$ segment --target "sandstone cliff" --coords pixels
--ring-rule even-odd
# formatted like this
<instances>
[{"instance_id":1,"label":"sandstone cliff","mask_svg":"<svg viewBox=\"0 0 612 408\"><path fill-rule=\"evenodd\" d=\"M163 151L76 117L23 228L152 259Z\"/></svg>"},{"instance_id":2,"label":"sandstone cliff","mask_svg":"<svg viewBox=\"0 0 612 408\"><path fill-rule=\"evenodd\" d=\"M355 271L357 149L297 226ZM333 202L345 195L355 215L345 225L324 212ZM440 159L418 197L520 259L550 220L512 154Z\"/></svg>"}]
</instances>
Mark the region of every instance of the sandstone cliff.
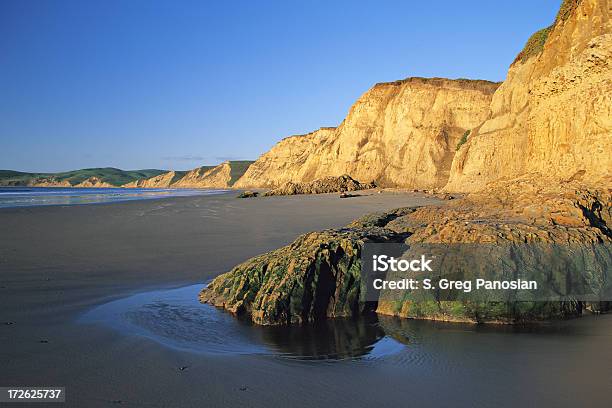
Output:
<instances>
[{"instance_id":1,"label":"sandstone cliff","mask_svg":"<svg viewBox=\"0 0 612 408\"><path fill-rule=\"evenodd\" d=\"M246 172L236 183L237 188L255 187L268 188L273 188L281 185L287 182L311 181L313 180L304 180L301 176L301 172L310 155L335 134L336 128L326 127L304 135L296 135L285 138L279 142L269 151L260 156L258 160L253 163Z\"/></svg>"},{"instance_id":2,"label":"sandstone cliff","mask_svg":"<svg viewBox=\"0 0 612 408\"><path fill-rule=\"evenodd\" d=\"M275 187L287 182L308 182L322 177L346 174L358 180L375 180L379 185L429 189L446 186L447 191L478 191L493 181L533 173L552 175L558 180L581 179L596 185L611 184L612 152L612 31L610 0L564 0L555 22L532 36L509 70L506 81L501 85L480 81L411 78L397 82L377 84L359 99L338 128L324 128L310 134L286 138L260 157L237 183L236 187Z\"/></svg>"},{"instance_id":3,"label":"sandstone cliff","mask_svg":"<svg viewBox=\"0 0 612 408\"><path fill-rule=\"evenodd\" d=\"M215 166L205 166L197 168L187 172L181 171L170 171L154 177L126 184L122 187L131 188L137 187L142 188L228 188L233 186L237 179L243 175L252 162L248 161L227 161Z\"/></svg>"},{"instance_id":4,"label":"sandstone cliff","mask_svg":"<svg viewBox=\"0 0 612 408\"><path fill-rule=\"evenodd\" d=\"M124 185L121 187L130 188L168 188L175 182L184 176L187 172L175 171L170 171L147 179L137 180Z\"/></svg>"},{"instance_id":5,"label":"sandstone cliff","mask_svg":"<svg viewBox=\"0 0 612 408\"><path fill-rule=\"evenodd\" d=\"M612 26L610 19L612 12L609 0L565 0L557 18L552 26L535 34L510 68L506 80L495 93L491 105L491 115L485 122L473 129L467 142L459 150L454 159L447 189L455 191L472 191L484 188L487 182L534 172L553 177L559 180L580 179L593 183L610 185L610 171L612 163Z\"/></svg>"},{"instance_id":6,"label":"sandstone cliff","mask_svg":"<svg viewBox=\"0 0 612 408\"><path fill-rule=\"evenodd\" d=\"M246 161L225 161L217 166L211 167L201 167L188 172L180 179L171 186L176 187L183 187L200 188L204 187L211 188L223 188L232 187L238 178L241 177L252 162Z\"/></svg>"},{"instance_id":7,"label":"sandstone cliff","mask_svg":"<svg viewBox=\"0 0 612 408\"><path fill-rule=\"evenodd\" d=\"M470 123L429 118L427 110L415 115L423 105L435 112L437 105L414 103L408 110L387 110L403 91L414 94L413 80L372 89L354 106L344 123L330 133L286 139L255 163L252 172L246 174L244 183L254 183L259 176L265 184L274 185L276 179L315 179L322 172L339 170L366 181L377 174L378 180L404 186L425 181L436 187L442 185L445 177L439 165L452 155L435 154L440 137L422 137L419 145L413 136L423 129L447 129L449 122L466 133L456 132L457 151L453 159L447 190L472 191L465 197L440 206L402 209L357 220L344 228L306 234L292 244L250 260L214 280L200 295L201 300L250 317L257 324L281 324L355 315L374 307L377 313L413 318L457 321L510 323L577 316L587 309L597 312L611 310L609 269L612 256L612 196L610 173L612 166L612 40L609 0L565 0L554 25L535 34L510 68L506 82L494 93L489 112ZM504 301L473 301L469 299L414 298L409 290L401 300L387 298L384 292L373 307L363 296L361 253L367 242L396 242L414 246L421 244L490 244L491 249L527 244L527 250L511 260L518 272L539 264L541 254L534 252L538 245L558 245L570 256L559 261L552 252L562 271L573 267L584 252L574 252L574 245L593 249L589 264L580 264L571 285L582 283L604 297L586 301L570 296L558 300ZM424 163L438 163L421 169L385 166L388 162L405 165L401 151L418 154ZM558 279L544 267L542 278L555 289L568 284L568 280ZM483 263L495 262L493 270L503 274L507 258L493 257ZM417 80L425 94L438 94L430 80ZM280 156L299 162L296 166L275 161ZM457 118L457 105L449 105L449 116ZM398 133L407 137L387 145ZM473 120L475 111L468 109L463 112ZM391 129L416 129L406 134ZM436 80L447 86L453 81Z\"/></svg>"},{"instance_id":8,"label":"sandstone cliff","mask_svg":"<svg viewBox=\"0 0 612 408\"><path fill-rule=\"evenodd\" d=\"M442 187L447 181L453 156L461 136L484 121L488 115L491 96L499 84L483 81L413 78L400 81L377 84L363 95L352 107L342 124L336 128L324 128L306 135L289 137L280 142L257 160L237 183L235 187L275 187L286 182L308 182L328 176L339 176L346 174L360 181L374 180L378 185L423 188Z\"/></svg>"}]
</instances>

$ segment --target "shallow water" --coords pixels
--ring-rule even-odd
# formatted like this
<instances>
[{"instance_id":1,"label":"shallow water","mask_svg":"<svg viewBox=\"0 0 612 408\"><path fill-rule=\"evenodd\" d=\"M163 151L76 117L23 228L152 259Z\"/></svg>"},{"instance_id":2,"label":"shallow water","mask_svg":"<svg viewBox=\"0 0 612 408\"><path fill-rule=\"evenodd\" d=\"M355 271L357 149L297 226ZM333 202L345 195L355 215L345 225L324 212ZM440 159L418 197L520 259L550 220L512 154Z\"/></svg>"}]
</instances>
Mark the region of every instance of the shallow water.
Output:
<instances>
[{"instance_id":1,"label":"shallow water","mask_svg":"<svg viewBox=\"0 0 612 408\"><path fill-rule=\"evenodd\" d=\"M201 304L198 300L198 294L204 285L193 285L177 289L153 291L137 294L102 305L90 311L81 317L80 321L84 323L95 323L107 325L127 334L134 334L146 337L172 348L206 354L267 354L302 359L330 359L337 360L362 357L375 358L394 353L404 348L402 343L385 335L375 316L369 318L329 320L315 325L272 327L263 327L250 324L208 304Z\"/></svg>"},{"instance_id":2,"label":"shallow water","mask_svg":"<svg viewBox=\"0 0 612 408\"><path fill-rule=\"evenodd\" d=\"M612 316L591 316L576 320L521 327L494 325L490 326L420 321L373 315L356 319L331 319L317 324L271 327L253 325L212 306L199 303L197 295L204 285L193 285L176 289L151 291L137 294L99 306L83 315L79 322L107 325L128 335L140 335L172 348L206 354L266 354L306 360L384 360L391 364L416 366L445 371L479 369L488 361L501 359L510 367L528 356L544 361L556 355L567 356L582 349L586 351L597 344L606 345L612 341ZM612 348L608 347L603 355L599 349L596 359L612 357ZM575 356L585 362L590 354Z\"/></svg>"},{"instance_id":3,"label":"shallow water","mask_svg":"<svg viewBox=\"0 0 612 408\"><path fill-rule=\"evenodd\" d=\"M421 321L379 316L357 319L333 319L317 325L274 327L255 326L235 318L223 311L196 301L202 284L177 289L152 291L134 295L99 306L80 317L80 323L107 325L128 336L143 336L167 347L203 355L240 356L246 364L262 364L261 359L253 360L251 356L259 356L282 372L311 384L316 383L314 395L320 395L321 401L338 401L337 389L351 389L369 402L361 404L350 402L350 406L403 406L409 400L411 406L446 406L453 400L452 406L487 407L541 406L570 407L581 406L608 407L612 381L612 315L590 316L579 319L528 327L484 326ZM288 384L279 379L278 391L282 392ZM352 400L340 397L342 407ZM353 382L366 390L355 391Z\"/></svg>"},{"instance_id":4,"label":"shallow water","mask_svg":"<svg viewBox=\"0 0 612 408\"><path fill-rule=\"evenodd\" d=\"M65 205L107 203L113 202L176 197L219 194L227 190L182 189L178 189L104 188L69 188L47 187L0 187L0 208L15 207L24 207L50 205Z\"/></svg>"}]
</instances>

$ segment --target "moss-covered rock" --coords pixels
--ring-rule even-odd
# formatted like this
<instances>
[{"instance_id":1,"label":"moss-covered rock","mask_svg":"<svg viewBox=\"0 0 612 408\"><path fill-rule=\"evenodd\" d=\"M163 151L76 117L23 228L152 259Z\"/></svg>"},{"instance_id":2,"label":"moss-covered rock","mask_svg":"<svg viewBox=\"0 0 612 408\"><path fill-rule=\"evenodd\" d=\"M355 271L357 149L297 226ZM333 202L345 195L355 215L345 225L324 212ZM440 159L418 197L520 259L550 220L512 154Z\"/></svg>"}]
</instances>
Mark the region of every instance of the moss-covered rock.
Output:
<instances>
[{"instance_id":1,"label":"moss-covered rock","mask_svg":"<svg viewBox=\"0 0 612 408\"><path fill-rule=\"evenodd\" d=\"M584 310L603 312L609 309L610 302L587 303L572 298L562 301L483 301L467 296L449 300L439 299L429 293L415 297L412 292L406 292L405 297L389 299L384 292L373 302L366 302L365 278L362 274L361 254L366 243L446 244L487 244L492 249L490 262L505 262L502 244L559 244L563 245L608 243L597 256L604 259L604 268L595 268L597 276L585 276L587 283L600 280L602 272L609 268L612 237L609 229L611 201L610 191L585 189L577 182L569 181L561 185L520 178L491 186L487 194L472 194L444 205L418 208L405 208L361 217L345 227L302 235L291 244L238 265L231 271L216 278L200 295L200 300L224 308L233 313L248 316L257 324L268 325L308 322L336 317L347 317L373 310L381 314L410 318L483 323L488 322L514 323L579 316ZM524 266L534 265L541 261L531 245L521 257ZM506 277L507 271L499 267L498 278ZM540 279L557 279L544 274ZM466 280L475 276L462 275Z\"/></svg>"},{"instance_id":2,"label":"moss-covered rock","mask_svg":"<svg viewBox=\"0 0 612 408\"><path fill-rule=\"evenodd\" d=\"M407 209L365 217L342 229L329 230L302 235L291 244L266 254L256 257L237 266L229 272L216 278L200 295L200 300L226 309L234 314L248 314L256 324L270 324L297 323L323 319L330 317L349 317L364 311L366 307L361 278L361 251L365 242L401 242L405 235L380 227L394 218L411 210Z\"/></svg>"}]
</instances>

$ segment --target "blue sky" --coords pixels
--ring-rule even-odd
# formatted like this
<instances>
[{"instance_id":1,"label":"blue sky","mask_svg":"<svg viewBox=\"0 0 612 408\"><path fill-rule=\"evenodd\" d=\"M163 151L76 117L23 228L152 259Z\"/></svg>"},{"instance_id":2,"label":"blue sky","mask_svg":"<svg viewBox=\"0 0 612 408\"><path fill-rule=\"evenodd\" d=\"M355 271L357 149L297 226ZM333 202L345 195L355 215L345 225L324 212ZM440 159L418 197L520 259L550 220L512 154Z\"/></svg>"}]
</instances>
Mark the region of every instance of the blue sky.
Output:
<instances>
[{"instance_id":1,"label":"blue sky","mask_svg":"<svg viewBox=\"0 0 612 408\"><path fill-rule=\"evenodd\" d=\"M27 171L61 171L85 167L154 168L188 169L229 159L254 159L283 137L339 124L354 101L374 83L414 76L504 80L508 67L531 33L552 23L561 0L465 1L213 1L106 1L0 0L0 168Z\"/></svg>"}]
</instances>

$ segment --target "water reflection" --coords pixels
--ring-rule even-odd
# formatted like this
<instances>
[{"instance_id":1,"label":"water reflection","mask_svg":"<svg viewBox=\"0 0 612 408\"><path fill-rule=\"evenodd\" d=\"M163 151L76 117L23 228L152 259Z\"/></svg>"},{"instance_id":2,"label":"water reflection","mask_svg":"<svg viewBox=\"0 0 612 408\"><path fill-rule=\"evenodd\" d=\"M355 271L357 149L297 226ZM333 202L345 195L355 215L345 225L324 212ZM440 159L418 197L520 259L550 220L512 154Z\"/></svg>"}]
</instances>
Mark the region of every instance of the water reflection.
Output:
<instances>
[{"instance_id":1,"label":"water reflection","mask_svg":"<svg viewBox=\"0 0 612 408\"><path fill-rule=\"evenodd\" d=\"M333 319L310 325L276 326L258 326L236 318L226 312L198 302L197 296L203 285L194 285L177 289L146 292L121 299L99 306L82 316L81 322L108 325L124 333L143 336L169 347L198 353L215 354L267 354L305 360L356 360L368 361L383 359L389 364L397 364L426 370L463 371L470 367L476 370L488 359L496 359L503 354L511 359L505 365L511 365L524 357L524 350L539 350L537 355L544 356L557 350L580 346L587 340L612 338L612 320L601 318L562 321L529 326L479 325L409 320L372 314L358 319Z\"/></svg>"},{"instance_id":2,"label":"water reflection","mask_svg":"<svg viewBox=\"0 0 612 408\"><path fill-rule=\"evenodd\" d=\"M195 285L177 289L147 292L131 296L102 305L85 314L80 320L84 323L96 323L110 326L125 333L143 336L173 348L201 353L216 354L226 353L235 354L270 354L299 359L329 359L336 360L362 358L379 358L396 352L402 348L402 344L386 336L375 315L357 319L332 319L317 324L284 326L257 326L243 320L237 319L224 311L197 302L197 296L203 285Z\"/></svg>"},{"instance_id":3,"label":"water reflection","mask_svg":"<svg viewBox=\"0 0 612 408\"><path fill-rule=\"evenodd\" d=\"M379 356L388 352L388 348L377 347L378 343L385 338L385 333L379 325L376 316L372 316L356 319L335 319L323 321L316 324L298 325L278 327L259 327L255 329L261 332L264 343L282 354L303 359L345 359L362 357L367 355Z\"/></svg>"}]
</instances>

